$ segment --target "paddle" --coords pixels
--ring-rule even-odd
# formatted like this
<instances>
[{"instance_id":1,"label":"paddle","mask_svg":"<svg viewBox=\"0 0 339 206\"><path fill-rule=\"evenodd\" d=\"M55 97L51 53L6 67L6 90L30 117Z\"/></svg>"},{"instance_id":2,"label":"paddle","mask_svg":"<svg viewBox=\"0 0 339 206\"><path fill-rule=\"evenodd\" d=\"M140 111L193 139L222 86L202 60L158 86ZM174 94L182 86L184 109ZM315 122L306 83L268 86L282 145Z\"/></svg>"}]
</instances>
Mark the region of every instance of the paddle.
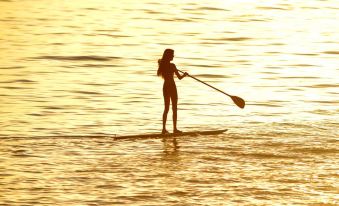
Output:
<instances>
[{"instance_id":1,"label":"paddle","mask_svg":"<svg viewBox=\"0 0 339 206\"><path fill-rule=\"evenodd\" d=\"M243 109L245 106L245 101L241 98L237 96L230 95L223 91L212 86L207 83L200 80L193 76L188 74L187 76L188 76L208 86L228 96L229 96L238 107ZM179 70L177 71L181 71L179 72L184 73L183 71Z\"/></svg>"}]
</instances>

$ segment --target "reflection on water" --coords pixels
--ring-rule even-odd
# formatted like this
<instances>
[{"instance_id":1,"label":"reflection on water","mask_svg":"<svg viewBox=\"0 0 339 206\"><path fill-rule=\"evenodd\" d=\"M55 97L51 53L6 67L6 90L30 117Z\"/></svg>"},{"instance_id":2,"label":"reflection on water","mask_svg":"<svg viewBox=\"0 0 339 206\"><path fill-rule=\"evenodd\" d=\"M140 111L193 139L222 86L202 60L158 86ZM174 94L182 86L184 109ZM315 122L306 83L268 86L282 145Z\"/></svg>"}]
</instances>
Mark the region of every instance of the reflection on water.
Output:
<instances>
[{"instance_id":1,"label":"reflection on water","mask_svg":"<svg viewBox=\"0 0 339 206\"><path fill-rule=\"evenodd\" d=\"M270 2L248 1L198 1L186 0L178 2L170 1L155 2L150 0L134 1L58 1L0 1L0 16L0 204L8 205L201 205L286 204L336 204L338 152L338 75L338 7L335 0L320 1L278 1ZM245 110L238 109L229 98L188 77L177 82L179 97L178 126L185 131L203 129L229 129L228 133L217 136L177 138L177 148L172 140L112 141L112 135L137 134L160 131L163 106L161 79L156 77L157 61L165 48L173 48L176 52L175 62L178 68L231 94L243 97L247 102ZM77 134L85 137L75 138ZM171 118L168 122L171 130Z\"/></svg>"}]
</instances>

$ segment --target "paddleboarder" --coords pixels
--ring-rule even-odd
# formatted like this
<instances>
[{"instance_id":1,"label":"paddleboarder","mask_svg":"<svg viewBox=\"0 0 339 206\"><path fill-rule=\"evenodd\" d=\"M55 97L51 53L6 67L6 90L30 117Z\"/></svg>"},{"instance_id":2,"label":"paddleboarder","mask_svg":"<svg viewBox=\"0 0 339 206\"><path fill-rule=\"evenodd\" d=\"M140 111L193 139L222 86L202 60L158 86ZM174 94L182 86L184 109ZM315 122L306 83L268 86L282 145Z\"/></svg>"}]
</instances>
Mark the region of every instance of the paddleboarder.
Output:
<instances>
[{"instance_id":1,"label":"paddleboarder","mask_svg":"<svg viewBox=\"0 0 339 206\"><path fill-rule=\"evenodd\" d=\"M182 131L178 130L177 127L177 109L178 97L176 85L174 79L174 73L180 80L189 74L186 72L182 75L180 75L174 63L171 63L174 57L174 50L170 49L166 49L163 54L162 58L158 60L158 65L157 76L161 76L164 80L163 88L164 106L164 110L162 120L163 126L162 130L162 134L166 134L169 133L166 129L166 125L168 110L169 112L170 102L172 102L173 122L173 133L182 133Z\"/></svg>"}]
</instances>

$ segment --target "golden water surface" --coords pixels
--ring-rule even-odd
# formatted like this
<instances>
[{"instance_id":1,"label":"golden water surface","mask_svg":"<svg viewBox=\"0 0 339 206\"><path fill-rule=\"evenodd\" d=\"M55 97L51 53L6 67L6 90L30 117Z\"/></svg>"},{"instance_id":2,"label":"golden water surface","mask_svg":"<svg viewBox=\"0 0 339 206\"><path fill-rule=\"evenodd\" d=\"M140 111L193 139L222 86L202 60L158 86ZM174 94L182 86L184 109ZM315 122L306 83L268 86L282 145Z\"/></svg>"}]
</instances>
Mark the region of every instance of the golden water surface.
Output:
<instances>
[{"instance_id":1,"label":"golden water surface","mask_svg":"<svg viewBox=\"0 0 339 206\"><path fill-rule=\"evenodd\" d=\"M338 19L339 5L337 0L277 0L273 1L245 0L199 0L164 1L144 0L80 0L67 1L19 0L1 0L0 8L0 205L237 205L338 205L338 183L339 69L339 28ZM188 77L176 81L179 95L178 128L185 131L220 129L229 129L226 133L219 135L177 138L179 148L174 147L170 140L153 139L129 141L113 141L113 135L156 133L161 131L161 120L163 108L162 79L156 77L157 61L167 47L175 50L174 62L178 68L230 94L245 98L246 104L244 109L237 108L230 98ZM167 128L172 129L170 110Z\"/></svg>"}]
</instances>

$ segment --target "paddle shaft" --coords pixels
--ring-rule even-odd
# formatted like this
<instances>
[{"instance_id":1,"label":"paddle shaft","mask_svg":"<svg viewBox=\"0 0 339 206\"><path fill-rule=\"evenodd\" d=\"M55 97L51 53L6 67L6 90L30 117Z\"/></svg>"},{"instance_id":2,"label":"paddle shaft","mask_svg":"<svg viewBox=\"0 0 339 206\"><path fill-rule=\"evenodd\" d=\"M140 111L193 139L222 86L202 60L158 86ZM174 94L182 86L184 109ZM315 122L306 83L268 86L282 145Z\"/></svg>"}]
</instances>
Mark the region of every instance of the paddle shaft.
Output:
<instances>
[{"instance_id":1,"label":"paddle shaft","mask_svg":"<svg viewBox=\"0 0 339 206\"><path fill-rule=\"evenodd\" d=\"M200 80L193 76L188 74L188 76L196 80L197 81L198 81L216 90L230 97L232 97L232 96L217 88L216 88L213 86L207 83ZM178 69L176 69L182 73L184 73L184 72Z\"/></svg>"}]
</instances>

